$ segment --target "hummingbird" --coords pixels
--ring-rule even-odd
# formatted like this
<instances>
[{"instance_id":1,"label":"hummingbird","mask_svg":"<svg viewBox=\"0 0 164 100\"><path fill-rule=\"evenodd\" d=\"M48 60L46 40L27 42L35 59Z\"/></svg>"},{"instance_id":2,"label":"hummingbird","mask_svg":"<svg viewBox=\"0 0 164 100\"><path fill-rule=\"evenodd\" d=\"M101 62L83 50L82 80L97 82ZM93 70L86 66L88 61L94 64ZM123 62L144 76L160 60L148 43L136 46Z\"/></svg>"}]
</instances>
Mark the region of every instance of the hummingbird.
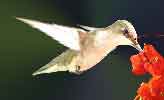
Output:
<instances>
[{"instance_id":1,"label":"hummingbird","mask_svg":"<svg viewBox=\"0 0 164 100\"><path fill-rule=\"evenodd\" d=\"M92 68L104 58L112 51L120 45L128 45L133 47L139 51L143 51L139 44L137 40L137 34L134 27L133 26L129 21L125 20L118 20L112 24L106 27L102 28L91 27L82 25L77 25L80 27L71 27L55 24L51 24L33 20L17 17L16 18L16 19L25 23L29 25L34 28L39 30L58 42L68 48L65 52L62 53L47 64L36 71L31 75L47 74L55 72L66 71L76 74L81 74L86 71Z\"/></svg>"}]
</instances>

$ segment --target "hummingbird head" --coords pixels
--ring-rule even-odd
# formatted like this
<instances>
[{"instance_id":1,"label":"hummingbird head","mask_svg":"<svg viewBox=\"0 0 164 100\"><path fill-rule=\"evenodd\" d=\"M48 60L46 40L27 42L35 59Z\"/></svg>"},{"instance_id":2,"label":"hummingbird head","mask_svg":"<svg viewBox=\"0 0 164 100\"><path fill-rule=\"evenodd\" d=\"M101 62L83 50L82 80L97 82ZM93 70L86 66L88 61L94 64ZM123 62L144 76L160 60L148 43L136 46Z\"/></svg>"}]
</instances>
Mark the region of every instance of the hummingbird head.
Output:
<instances>
[{"instance_id":1,"label":"hummingbird head","mask_svg":"<svg viewBox=\"0 0 164 100\"><path fill-rule=\"evenodd\" d=\"M125 20L119 20L117 21L113 24L112 24L111 28L112 26L112 32L116 34L118 35L116 36L118 36L120 40L119 41L119 45L128 45L132 46L137 49L137 50L142 51L142 50L137 40L137 34L135 30L135 29L131 23Z\"/></svg>"}]
</instances>

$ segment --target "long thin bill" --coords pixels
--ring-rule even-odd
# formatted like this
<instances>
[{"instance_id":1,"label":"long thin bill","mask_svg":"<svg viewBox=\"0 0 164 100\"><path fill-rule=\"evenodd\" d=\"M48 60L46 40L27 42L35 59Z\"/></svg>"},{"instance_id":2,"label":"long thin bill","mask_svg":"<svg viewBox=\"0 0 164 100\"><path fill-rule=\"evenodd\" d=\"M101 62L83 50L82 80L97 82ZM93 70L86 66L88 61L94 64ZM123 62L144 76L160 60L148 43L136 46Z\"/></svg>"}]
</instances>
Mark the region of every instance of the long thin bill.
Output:
<instances>
[{"instance_id":1,"label":"long thin bill","mask_svg":"<svg viewBox=\"0 0 164 100\"><path fill-rule=\"evenodd\" d=\"M135 48L140 52L144 51L143 50L139 44L132 46Z\"/></svg>"}]
</instances>

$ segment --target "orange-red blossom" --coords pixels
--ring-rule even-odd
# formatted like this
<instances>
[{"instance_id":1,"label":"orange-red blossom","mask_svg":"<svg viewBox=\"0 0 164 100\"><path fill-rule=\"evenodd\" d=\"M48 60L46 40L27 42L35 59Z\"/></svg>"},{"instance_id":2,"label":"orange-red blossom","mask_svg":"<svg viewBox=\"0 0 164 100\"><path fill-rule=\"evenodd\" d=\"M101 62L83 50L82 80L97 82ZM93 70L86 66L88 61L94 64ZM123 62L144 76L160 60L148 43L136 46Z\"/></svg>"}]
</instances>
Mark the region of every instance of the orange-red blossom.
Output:
<instances>
[{"instance_id":1,"label":"orange-red blossom","mask_svg":"<svg viewBox=\"0 0 164 100\"><path fill-rule=\"evenodd\" d=\"M136 100L164 100L164 59L155 49L152 45L144 45L144 49L142 53L141 51L139 54L131 56L130 61L131 59L132 65L132 72L136 75L142 75L146 73L148 73L152 75L152 77L148 83L142 83L137 92L138 94L135 99Z\"/></svg>"}]
</instances>

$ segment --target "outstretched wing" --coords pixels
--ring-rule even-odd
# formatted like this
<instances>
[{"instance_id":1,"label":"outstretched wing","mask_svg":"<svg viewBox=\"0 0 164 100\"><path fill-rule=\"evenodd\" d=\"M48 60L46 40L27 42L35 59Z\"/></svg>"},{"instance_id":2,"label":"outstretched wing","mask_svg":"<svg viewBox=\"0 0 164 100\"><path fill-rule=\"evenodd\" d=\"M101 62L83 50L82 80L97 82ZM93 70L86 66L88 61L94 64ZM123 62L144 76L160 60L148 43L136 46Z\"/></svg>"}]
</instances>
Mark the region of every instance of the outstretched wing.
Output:
<instances>
[{"instance_id":1,"label":"outstretched wing","mask_svg":"<svg viewBox=\"0 0 164 100\"><path fill-rule=\"evenodd\" d=\"M53 24L43 23L38 21L32 20L21 18L16 17L16 19L17 19L23 22L28 24L34 28L38 29L43 32L47 34L49 36L56 40L60 43L67 47L69 47L71 49L79 51L80 49L80 43L79 45L80 41L79 34L81 33L85 33L85 31L81 29L69 27L59 25Z\"/></svg>"},{"instance_id":2,"label":"outstretched wing","mask_svg":"<svg viewBox=\"0 0 164 100\"><path fill-rule=\"evenodd\" d=\"M74 73L76 73L77 69L77 65L76 67L74 60L76 58L77 54L77 52L72 50L66 50L66 51L62 53L62 54L55 58L50 62L33 73L34 76L39 74L50 73L62 71L68 71Z\"/></svg>"}]
</instances>

